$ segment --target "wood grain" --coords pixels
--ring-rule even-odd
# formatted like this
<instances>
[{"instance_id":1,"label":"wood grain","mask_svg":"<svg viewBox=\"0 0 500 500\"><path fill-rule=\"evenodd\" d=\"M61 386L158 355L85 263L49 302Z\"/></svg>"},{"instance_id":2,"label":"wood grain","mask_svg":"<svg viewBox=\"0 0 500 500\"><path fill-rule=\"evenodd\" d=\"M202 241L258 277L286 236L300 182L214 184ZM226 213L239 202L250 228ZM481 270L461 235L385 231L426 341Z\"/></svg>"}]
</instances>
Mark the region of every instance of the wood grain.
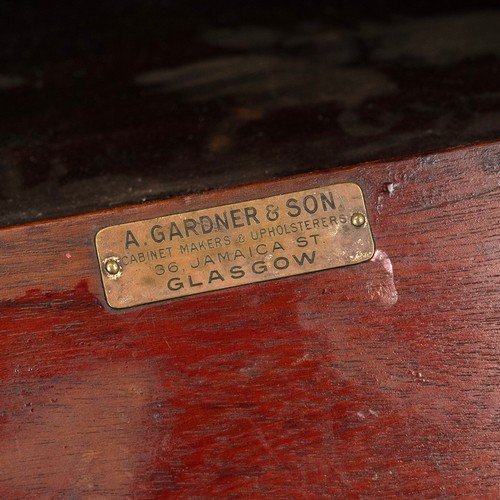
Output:
<instances>
[{"instance_id":1,"label":"wood grain","mask_svg":"<svg viewBox=\"0 0 500 500\"><path fill-rule=\"evenodd\" d=\"M0 326L2 338L0 359L0 495L4 498L100 498L109 496L151 498L310 498L341 497L496 498L500 495L499 450L499 305L500 300L499 215L500 142L398 161L366 165L42 223L11 228L0 231ZM105 303L93 241L96 231L110 225L333 183L355 181L363 188L377 249L374 259L363 264L122 310L112 310Z\"/></svg>"}]
</instances>

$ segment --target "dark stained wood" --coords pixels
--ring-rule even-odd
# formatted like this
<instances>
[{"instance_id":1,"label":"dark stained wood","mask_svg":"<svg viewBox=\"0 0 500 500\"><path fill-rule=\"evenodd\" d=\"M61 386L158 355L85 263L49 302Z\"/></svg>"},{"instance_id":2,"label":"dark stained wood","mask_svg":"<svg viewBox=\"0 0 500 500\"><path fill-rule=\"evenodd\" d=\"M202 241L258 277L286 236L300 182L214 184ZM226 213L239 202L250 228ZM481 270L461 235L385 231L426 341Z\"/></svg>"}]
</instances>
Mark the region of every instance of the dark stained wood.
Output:
<instances>
[{"instance_id":1,"label":"dark stained wood","mask_svg":"<svg viewBox=\"0 0 500 500\"><path fill-rule=\"evenodd\" d=\"M500 300L499 219L500 143L491 143L405 160L348 168L47 222L10 228L0 231L0 494L1 498L117 497L232 498L417 497L497 498L500 493L499 452L499 305ZM93 242L96 231L109 225L343 181L355 181L363 187L377 248L376 256L368 263L123 310L112 310L105 304Z\"/></svg>"},{"instance_id":2,"label":"dark stained wood","mask_svg":"<svg viewBox=\"0 0 500 500\"><path fill-rule=\"evenodd\" d=\"M279 178L306 172L445 149L500 138L500 3L496 0L476 0L469 2L422 0L417 1L289 0L283 2L218 0L54 0L50 2L7 0L0 1L0 227L85 213L91 211Z\"/></svg>"}]
</instances>

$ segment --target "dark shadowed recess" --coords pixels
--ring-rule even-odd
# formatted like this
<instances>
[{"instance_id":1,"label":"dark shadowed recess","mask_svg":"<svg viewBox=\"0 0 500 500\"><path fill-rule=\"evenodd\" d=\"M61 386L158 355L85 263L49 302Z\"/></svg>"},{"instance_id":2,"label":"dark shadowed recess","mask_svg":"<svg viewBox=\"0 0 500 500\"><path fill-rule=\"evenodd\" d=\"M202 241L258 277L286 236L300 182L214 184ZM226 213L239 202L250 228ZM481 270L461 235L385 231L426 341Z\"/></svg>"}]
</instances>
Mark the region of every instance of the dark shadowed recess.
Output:
<instances>
[{"instance_id":1,"label":"dark shadowed recess","mask_svg":"<svg viewBox=\"0 0 500 500\"><path fill-rule=\"evenodd\" d=\"M0 2L0 226L10 225L280 177L303 172L442 149L500 137L500 9L497 2L415 2L165 1L146 0L21 2Z\"/></svg>"}]
</instances>

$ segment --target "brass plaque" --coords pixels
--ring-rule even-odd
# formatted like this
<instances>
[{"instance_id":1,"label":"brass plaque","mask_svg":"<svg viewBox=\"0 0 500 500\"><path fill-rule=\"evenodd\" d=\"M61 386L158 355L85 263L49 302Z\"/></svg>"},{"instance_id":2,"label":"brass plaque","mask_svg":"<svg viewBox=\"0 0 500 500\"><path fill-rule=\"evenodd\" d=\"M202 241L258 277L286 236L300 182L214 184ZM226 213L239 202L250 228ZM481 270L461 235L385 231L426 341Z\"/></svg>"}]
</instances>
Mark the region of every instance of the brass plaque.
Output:
<instances>
[{"instance_id":1,"label":"brass plaque","mask_svg":"<svg viewBox=\"0 0 500 500\"><path fill-rule=\"evenodd\" d=\"M114 308L124 308L153 302L318 271L362 262L370 259L374 252L374 244L360 187L352 183L344 183L210 208L107 227L98 232L95 239L101 274L108 304Z\"/></svg>"}]
</instances>

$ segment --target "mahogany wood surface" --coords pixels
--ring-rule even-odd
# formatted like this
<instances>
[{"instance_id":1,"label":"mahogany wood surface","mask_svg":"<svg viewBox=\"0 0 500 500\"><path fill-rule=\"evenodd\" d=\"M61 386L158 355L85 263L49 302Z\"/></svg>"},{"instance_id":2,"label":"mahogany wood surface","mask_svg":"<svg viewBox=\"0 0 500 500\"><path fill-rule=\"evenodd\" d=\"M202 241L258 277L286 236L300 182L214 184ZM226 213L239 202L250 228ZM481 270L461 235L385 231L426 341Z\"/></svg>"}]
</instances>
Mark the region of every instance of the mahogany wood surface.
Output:
<instances>
[{"instance_id":1,"label":"mahogany wood surface","mask_svg":"<svg viewBox=\"0 0 500 500\"><path fill-rule=\"evenodd\" d=\"M492 143L404 160L342 169L52 221L4 229L0 233L0 497L6 498L325 498L329 497L496 498L500 495L499 450L499 303L500 299L499 220L500 143ZM362 186L377 248L374 258L367 263L122 310L112 310L105 302L94 245L95 232L109 225L352 180Z\"/></svg>"}]
</instances>

